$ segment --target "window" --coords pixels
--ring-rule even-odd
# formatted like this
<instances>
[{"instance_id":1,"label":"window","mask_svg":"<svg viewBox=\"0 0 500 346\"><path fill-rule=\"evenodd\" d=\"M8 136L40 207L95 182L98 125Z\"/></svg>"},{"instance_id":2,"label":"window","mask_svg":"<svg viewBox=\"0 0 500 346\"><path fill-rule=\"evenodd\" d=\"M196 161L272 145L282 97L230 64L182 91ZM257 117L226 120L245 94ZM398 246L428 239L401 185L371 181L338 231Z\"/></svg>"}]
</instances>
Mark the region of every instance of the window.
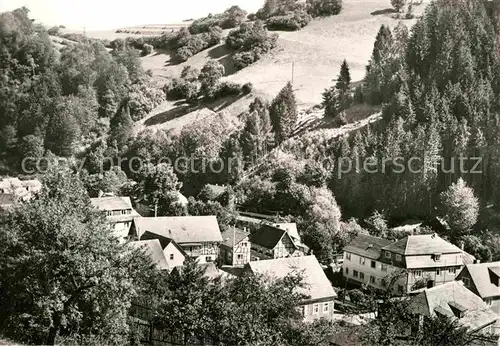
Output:
<instances>
[{"instance_id":1,"label":"window","mask_svg":"<svg viewBox=\"0 0 500 346\"><path fill-rule=\"evenodd\" d=\"M348 275L349 273L349 268L346 267L345 270L345 274Z\"/></svg>"},{"instance_id":2,"label":"window","mask_svg":"<svg viewBox=\"0 0 500 346\"><path fill-rule=\"evenodd\" d=\"M351 253L346 253L345 256L347 260L351 260Z\"/></svg>"},{"instance_id":3,"label":"window","mask_svg":"<svg viewBox=\"0 0 500 346\"><path fill-rule=\"evenodd\" d=\"M440 274L440 269L436 269L436 275L439 276Z\"/></svg>"},{"instance_id":4,"label":"window","mask_svg":"<svg viewBox=\"0 0 500 346\"><path fill-rule=\"evenodd\" d=\"M469 278L465 277L463 277L462 280L463 281L465 286L468 287L470 286L470 282Z\"/></svg>"},{"instance_id":5,"label":"window","mask_svg":"<svg viewBox=\"0 0 500 346\"><path fill-rule=\"evenodd\" d=\"M301 314L304 316L306 316L306 307L305 306L301 306Z\"/></svg>"},{"instance_id":6,"label":"window","mask_svg":"<svg viewBox=\"0 0 500 346\"><path fill-rule=\"evenodd\" d=\"M435 261L439 261L441 257L441 254L440 253L436 253L432 256L434 260Z\"/></svg>"},{"instance_id":7,"label":"window","mask_svg":"<svg viewBox=\"0 0 500 346\"><path fill-rule=\"evenodd\" d=\"M315 315L319 313L319 304L314 304L313 307L313 314Z\"/></svg>"},{"instance_id":8,"label":"window","mask_svg":"<svg viewBox=\"0 0 500 346\"><path fill-rule=\"evenodd\" d=\"M212 257L211 256L207 256L206 258L206 262L212 262Z\"/></svg>"},{"instance_id":9,"label":"window","mask_svg":"<svg viewBox=\"0 0 500 346\"><path fill-rule=\"evenodd\" d=\"M327 302L323 304L323 311L324 313L329 311L329 303Z\"/></svg>"},{"instance_id":10,"label":"window","mask_svg":"<svg viewBox=\"0 0 500 346\"><path fill-rule=\"evenodd\" d=\"M375 261L371 261L371 268L376 268L376 262Z\"/></svg>"},{"instance_id":11,"label":"window","mask_svg":"<svg viewBox=\"0 0 500 346\"><path fill-rule=\"evenodd\" d=\"M486 298L485 301L485 303L489 306L493 305L492 304L492 298Z\"/></svg>"},{"instance_id":12,"label":"window","mask_svg":"<svg viewBox=\"0 0 500 346\"><path fill-rule=\"evenodd\" d=\"M107 216L112 216L112 211L108 211L107 214Z\"/></svg>"},{"instance_id":13,"label":"window","mask_svg":"<svg viewBox=\"0 0 500 346\"><path fill-rule=\"evenodd\" d=\"M456 268L452 267L450 267L448 271L449 271L450 274L456 274Z\"/></svg>"},{"instance_id":14,"label":"window","mask_svg":"<svg viewBox=\"0 0 500 346\"><path fill-rule=\"evenodd\" d=\"M353 273L353 277L358 277L358 271L354 270Z\"/></svg>"},{"instance_id":15,"label":"window","mask_svg":"<svg viewBox=\"0 0 500 346\"><path fill-rule=\"evenodd\" d=\"M247 247L247 243L245 242L241 244L243 248L244 247Z\"/></svg>"},{"instance_id":16,"label":"window","mask_svg":"<svg viewBox=\"0 0 500 346\"><path fill-rule=\"evenodd\" d=\"M365 258L361 257L359 258L359 262L361 265L365 265Z\"/></svg>"},{"instance_id":17,"label":"window","mask_svg":"<svg viewBox=\"0 0 500 346\"><path fill-rule=\"evenodd\" d=\"M382 272L387 272L387 265L385 264L381 264L381 268Z\"/></svg>"},{"instance_id":18,"label":"window","mask_svg":"<svg viewBox=\"0 0 500 346\"><path fill-rule=\"evenodd\" d=\"M371 284L375 284L376 280L374 276L370 276L370 282Z\"/></svg>"},{"instance_id":19,"label":"window","mask_svg":"<svg viewBox=\"0 0 500 346\"><path fill-rule=\"evenodd\" d=\"M361 272L359 274L360 279L363 280L364 280L364 274L365 273Z\"/></svg>"},{"instance_id":20,"label":"window","mask_svg":"<svg viewBox=\"0 0 500 346\"><path fill-rule=\"evenodd\" d=\"M389 252L385 252L385 257L387 258L391 258L391 253Z\"/></svg>"},{"instance_id":21,"label":"window","mask_svg":"<svg viewBox=\"0 0 500 346\"><path fill-rule=\"evenodd\" d=\"M169 260L174 260L174 254L170 254L169 258L171 259Z\"/></svg>"},{"instance_id":22,"label":"window","mask_svg":"<svg viewBox=\"0 0 500 346\"><path fill-rule=\"evenodd\" d=\"M396 254L396 259L397 261L401 261L402 258L400 254Z\"/></svg>"},{"instance_id":23,"label":"window","mask_svg":"<svg viewBox=\"0 0 500 346\"><path fill-rule=\"evenodd\" d=\"M415 272L414 270L414 275L418 277L421 276L422 276L422 271L420 270L416 270Z\"/></svg>"},{"instance_id":24,"label":"window","mask_svg":"<svg viewBox=\"0 0 500 346\"><path fill-rule=\"evenodd\" d=\"M242 254L238 254L237 257L238 261L239 260L243 259L243 255Z\"/></svg>"}]
</instances>

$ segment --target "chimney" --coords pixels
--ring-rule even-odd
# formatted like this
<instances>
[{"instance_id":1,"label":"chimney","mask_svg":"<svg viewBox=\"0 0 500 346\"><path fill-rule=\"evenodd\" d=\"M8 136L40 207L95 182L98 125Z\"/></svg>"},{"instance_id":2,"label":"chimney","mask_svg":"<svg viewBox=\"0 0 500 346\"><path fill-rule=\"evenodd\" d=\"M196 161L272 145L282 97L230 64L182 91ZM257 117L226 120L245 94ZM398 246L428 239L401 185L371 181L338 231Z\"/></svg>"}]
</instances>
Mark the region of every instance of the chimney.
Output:
<instances>
[{"instance_id":1,"label":"chimney","mask_svg":"<svg viewBox=\"0 0 500 346\"><path fill-rule=\"evenodd\" d=\"M480 259L475 259L473 262L473 264L477 264L481 263Z\"/></svg>"},{"instance_id":2,"label":"chimney","mask_svg":"<svg viewBox=\"0 0 500 346\"><path fill-rule=\"evenodd\" d=\"M464 250L464 243L462 240L460 243L460 247L463 252Z\"/></svg>"}]
</instances>

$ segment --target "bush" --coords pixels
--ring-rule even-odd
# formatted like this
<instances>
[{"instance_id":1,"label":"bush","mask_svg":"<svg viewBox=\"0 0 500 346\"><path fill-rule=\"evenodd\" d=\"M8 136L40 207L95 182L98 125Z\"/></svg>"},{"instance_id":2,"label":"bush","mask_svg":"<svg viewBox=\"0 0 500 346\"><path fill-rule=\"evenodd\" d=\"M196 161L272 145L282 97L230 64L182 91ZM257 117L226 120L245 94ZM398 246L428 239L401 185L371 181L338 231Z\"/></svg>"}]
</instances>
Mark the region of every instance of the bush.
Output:
<instances>
[{"instance_id":1,"label":"bush","mask_svg":"<svg viewBox=\"0 0 500 346\"><path fill-rule=\"evenodd\" d=\"M221 98L229 96L237 96L241 94L242 88L239 84L231 82L223 82L219 84L216 92L215 95L216 98Z\"/></svg>"},{"instance_id":2,"label":"bush","mask_svg":"<svg viewBox=\"0 0 500 346\"><path fill-rule=\"evenodd\" d=\"M254 52L250 51L242 51L244 52L239 52L233 55L232 59L232 62L236 69L240 70L254 63L256 60Z\"/></svg>"},{"instance_id":3,"label":"bush","mask_svg":"<svg viewBox=\"0 0 500 346\"><path fill-rule=\"evenodd\" d=\"M156 107L165 101L165 94L153 81L145 81L140 83L134 84L130 87L129 98L128 104L132 120L137 121L142 119L146 116Z\"/></svg>"},{"instance_id":4,"label":"bush","mask_svg":"<svg viewBox=\"0 0 500 346\"><path fill-rule=\"evenodd\" d=\"M197 98L198 92L198 86L196 82L191 82L184 80L180 78L174 78L171 83L166 85L164 90L168 98L174 100L184 99L189 100L193 100Z\"/></svg>"},{"instance_id":5,"label":"bush","mask_svg":"<svg viewBox=\"0 0 500 346\"><path fill-rule=\"evenodd\" d=\"M337 15L341 12L342 6L342 0L307 0L307 9L308 13L315 17Z\"/></svg>"},{"instance_id":6,"label":"bush","mask_svg":"<svg viewBox=\"0 0 500 346\"><path fill-rule=\"evenodd\" d=\"M144 44L142 49L141 54L142 56L146 56L152 54L153 50L153 46L149 44Z\"/></svg>"},{"instance_id":7,"label":"bush","mask_svg":"<svg viewBox=\"0 0 500 346\"><path fill-rule=\"evenodd\" d=\"M54 26L47 30L47 33L52 36L59 36L60 32L60 27L58 26Z\"/></svg>"},{"instance_id":8,"label":"bush","mask_svg":"<svg viewBox=\"0 0 500 346\"><path fill-rule=\"evenodd\" d=\"M270 17L266 22L268 30L296 31L299 30L309 24L312 19L311 15L304 11L295 11L286 15Z\"/></svg>"},{"instance_id":9,"label":"bush","mask_svg":"<svg viewBox=\"0 0 500 346\"><path fill-rule=\"evenodd\" d=\"M260 57L276 47L276 43L278 38L277 34L269 35L261 20L254 23L244 23L237 29L230 32L226 39L226 45L230 48L237 51L232 58L232 62L237 69L241 69L253 63L261 58Z\"/></svg>"},{"instance_id":10,"label":"bush","mask_svg":"<svg viewBox=\"0 0 500 346\"><path fill-rule=\"evenodd\" d=\"M176 41L177 50L175 54L175 60L182 62L187 61L190 57L206 49L219 44L220 40L221 40L223 31L220 27L211 27L208 32L196 35L192 35L188 33L180 31Z\"/></svg>"},{"instance_id":11,"label":"bush","mask_svg":"<svg viewBox=\"0 0 500 346\"><path fill-rule=\"evenodd\" d=\"M255 13L250 13L247 17L247 18L249 21L253 21L257 20L257 17Z\"/></svg>"},{"instance_id":12,"label":"bush","mask_svg":"<svg viewBox=\"0 0 500 346\"><path fill-rule=\"evenodd\" d=\"M253 85L250 81L242 86L241 90L244 95L246 95L250 94L253 90Z\"/></svg>"},{"instance_id":13,"label":"bush","mask_svg":"<svg viewBox=\"0 0 500 346\"><path fill-rule=\"evenodd\" d=\"M227 9L224 13L213 15L208 16L194 21L189 28L189 32L192 34L197 34L209 32L210 28L217 26L221 27L223 29L227 29L234 28L240 25L245 19L247 12L243 10L237 6L232 6L231 8Z\"/></svg>"},{"instance_id":14,"label":"bush","mask_svg":"<svg viewBox=\"0 0 500 346\"><path fill-rule=\"evenodd\" d=\"M401 11L404 7L406 3L406 0L391 0L391 4L395 10L399 13L401 12Z\"/></svg>"}]
</instances>

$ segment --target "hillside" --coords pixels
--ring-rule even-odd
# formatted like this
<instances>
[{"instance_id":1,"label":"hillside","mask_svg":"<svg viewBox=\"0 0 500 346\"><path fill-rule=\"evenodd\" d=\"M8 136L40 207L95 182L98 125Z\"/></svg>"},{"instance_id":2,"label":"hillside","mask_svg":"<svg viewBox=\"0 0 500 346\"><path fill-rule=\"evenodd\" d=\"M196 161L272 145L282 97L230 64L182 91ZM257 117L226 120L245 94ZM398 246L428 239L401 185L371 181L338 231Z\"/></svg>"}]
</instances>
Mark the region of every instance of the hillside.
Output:
<instances>
[{"instance_id":1,"label":"hillside","mask_svg":"<svg viewBox=\"0 0 500 346\"><path fill-rule=\"evenodd\" d=\"M360 80L364 77L365 69L371 55L376 34L382 24L393 27L398 24L390 10L390 2L386 0L346 0L341 15L315 20L299 32L279 32L278 48L270 55L253 65L227 77L231 81L241 83L252 82L258 90L272 97L292 78L292 63L294 63L294 81L297 97L302 108L321 103L321 92L331 84L331 80L337 76L342 59L347 59L350 65L353 80ZM232 69L227 63L229 51L222 44L200 53L181 64L171 65L168 52L158 52L142 59L145 69L150 69L160 79L179 75L185 65L190 65L201 68L209 58L217 59L226 66L226 70L230 74ZM420 15L428 2L427 0L422 5L414 7L414 14ZM408 26L412 26L417 20L416 19L403 21Z\"/></svg>"}]
</instances>

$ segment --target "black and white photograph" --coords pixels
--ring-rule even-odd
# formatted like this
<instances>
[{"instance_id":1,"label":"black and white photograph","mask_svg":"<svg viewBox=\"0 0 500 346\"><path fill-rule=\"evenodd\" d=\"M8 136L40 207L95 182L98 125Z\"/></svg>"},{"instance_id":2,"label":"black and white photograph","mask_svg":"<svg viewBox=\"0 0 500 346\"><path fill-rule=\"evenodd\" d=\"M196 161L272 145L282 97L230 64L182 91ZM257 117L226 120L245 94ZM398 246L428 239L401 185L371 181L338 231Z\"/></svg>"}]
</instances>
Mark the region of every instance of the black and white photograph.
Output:
<instances>
[{"instance_id":1,"label":"black and white photograph","mask_svg":"<svg viewBox=\"0 0 500 346\"><path fill-rule=\"evenodd\" d=\"M500 346L500 0L35 0L0 0L0 346L54 345L87 346Z\"/></svg>"}]
</instances>

